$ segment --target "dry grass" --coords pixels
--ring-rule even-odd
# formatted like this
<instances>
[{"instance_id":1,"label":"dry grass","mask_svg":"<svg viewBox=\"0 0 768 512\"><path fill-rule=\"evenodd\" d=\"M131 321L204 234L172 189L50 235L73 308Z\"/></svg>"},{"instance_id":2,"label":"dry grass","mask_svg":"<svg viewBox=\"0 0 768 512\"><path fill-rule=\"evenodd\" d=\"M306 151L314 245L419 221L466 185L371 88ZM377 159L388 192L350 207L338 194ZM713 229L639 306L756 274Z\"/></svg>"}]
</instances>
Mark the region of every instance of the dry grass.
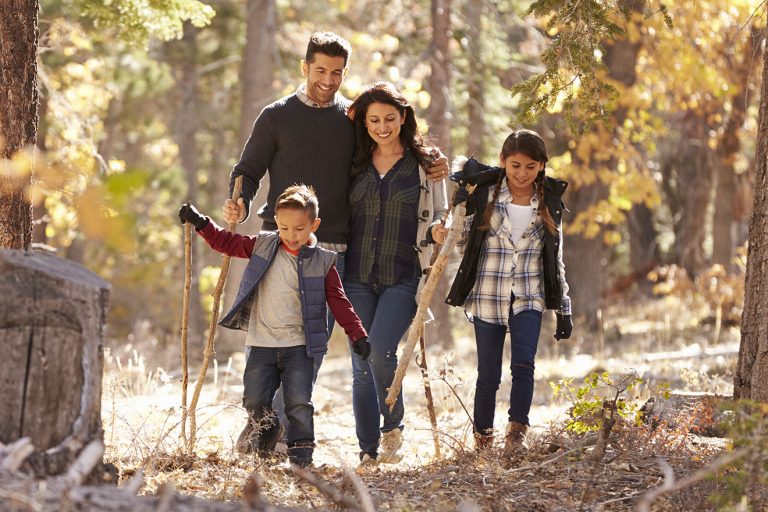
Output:
<instances>
[{"instance_id":1,"label":"dry grass","mask_svg":"<svg viewBox=\"0 0 768 512\"><path fill-rule=\"evenodd\" d=\"M696 471L723 450L724 442L695 437L689 433L618 426L603 462L589 462L584 439L562 431L568 404L553 401L547 381L568 377L582 378L598 367L613 373L633 368L649 380L677 382L677 387L727 393L732 354L691 359L648 359L647 334L630 321L631 329L608 342L605 357L559 355L559 348L547 345L537 363L537 385L532 414L531 451L512 459L502 457L500 446L488 455L478 456L472 451L471 424L461 404L471 409L474 380L474 356L472 340L463 340L451 354L429 354L434 375L440 372L455 391L435 377L433 384L444 459L435 460L423 389L414 367L404 381L406 405L404 459L397 465L381 465L359 474L379 510L632 510L641 494L663 483L664 470L657 457L662 457L678 477ZM241 500L243 485L254 471L261 476L263 497L272 504L307 509L332 509L336 506L313 487L296 478L283 460L266 460L238 454L233 447L247 416L240 406L242 359L236 359L223 368L211 368L212 380L203 387L198 414L198 442L195 457L185 456L180 437L180 375L151 368L139 352L127 351L108 357L103 400L103 418L107 448L106 459L118 467L123 481L141 469L146 481L142 493L155 494L163 483L170 480L180 492L215 500ZM356 467L358 459L351 402L351 368L345 353L338 352L325 360L314 395L317 446L314 473L352 497L354 493L342 467ZM693 487L658 499L654 510L708 510L707 496L716 491L716 484L704 480ZM496 428L503 432L509 384L506 376L499 393ZM611 343L627 345L623 351Z\"/></svg>"}]
</instances>

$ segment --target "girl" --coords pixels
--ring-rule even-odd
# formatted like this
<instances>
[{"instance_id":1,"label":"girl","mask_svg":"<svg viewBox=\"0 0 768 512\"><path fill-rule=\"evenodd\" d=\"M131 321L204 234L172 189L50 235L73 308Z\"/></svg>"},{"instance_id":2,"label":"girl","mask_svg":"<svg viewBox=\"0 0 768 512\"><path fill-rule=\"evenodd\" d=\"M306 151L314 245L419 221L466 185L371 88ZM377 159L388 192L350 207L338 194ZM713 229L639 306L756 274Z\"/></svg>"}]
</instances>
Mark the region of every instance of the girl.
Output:
<instances>
[{"instance_id":1,"label":"girl","mask_svg":"<svg viewBox=\"0 0 768 512\"><path fill-rule=\"evenodd\" d=\"M529 130L517 130L507 137L500 152L500 168L489 168L470 158L463 166L460 183L489 183L485 178L495 175L490 184L478 186L472 195L461 187L454 203L467 202L467 215L464 233L466 244L462 261L446 302L452 305L463 306L474 327L477 347L478 369L474 407L474 429L476 445L480 449L492 446L496 394L501 380L502 356L506 332L510 333L512 383L504 448L505 455L527 448L526 439L534 382L534 362L544 308L555 309L557 316L556 339L568 339L571 333L571 304L563 265L561 220L564 207L561 197L567 186L566 182L545 176L545 165L548 159L544 141L537 133Z\"/></svg>"},{"instance_id":2,"label":"girl","mask_svg":"<svg viewBox=\"0 0 768 512\"><path fill-rule=\"evenodd\" d=\"M378 82L365 89L352 104L349 115L354 120L357 138L353 164L350 198L351 219L344 282L346 293L369 333L370 357L365 361L353 344L353 407L362 464L398 462L402 436L404 410L401 392L391 413L385 399L396 369L398 344L411 323L417 308L416 297L425 277L423 270L429 266L432 242L442 243L448 231L444 225L448 210L444 178L436 182L428 180L425 172L432 160L417 127L414 111L406 99L391 83Z\"/></svg>"}]
</instances>

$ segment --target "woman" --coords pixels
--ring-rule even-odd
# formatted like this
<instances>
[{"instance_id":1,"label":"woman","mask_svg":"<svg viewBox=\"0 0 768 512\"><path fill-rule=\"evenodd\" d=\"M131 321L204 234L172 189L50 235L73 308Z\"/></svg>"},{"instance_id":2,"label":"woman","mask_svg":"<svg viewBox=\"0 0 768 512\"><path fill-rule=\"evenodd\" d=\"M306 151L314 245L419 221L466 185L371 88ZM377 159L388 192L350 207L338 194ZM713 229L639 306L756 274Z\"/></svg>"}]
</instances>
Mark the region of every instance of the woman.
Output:
<instances>
[{"instance_id":1,"label":"woman","mask_svg":"<svg viewBox=\"0 0 768 512\"><path fill-rule=\"evenodd\" d=\"M371 352L367 359L353 345L353 403L361 464L398 462L402 436L404 409L401 392L391 413L385 399L396 369L398 344L410 325L417 308L417 294L426 278L424 270L428 267L433 243L442 243L446 237L447 204L444 180L431 182L424 171L431 163L430 150L418 130L413 108L402 94L390 83L378 82L365 89L351 105L349 113L355 124L356 140L350 195L351 216L344 285L348 297L368 333Z\"/></svg>"}]
</instances>

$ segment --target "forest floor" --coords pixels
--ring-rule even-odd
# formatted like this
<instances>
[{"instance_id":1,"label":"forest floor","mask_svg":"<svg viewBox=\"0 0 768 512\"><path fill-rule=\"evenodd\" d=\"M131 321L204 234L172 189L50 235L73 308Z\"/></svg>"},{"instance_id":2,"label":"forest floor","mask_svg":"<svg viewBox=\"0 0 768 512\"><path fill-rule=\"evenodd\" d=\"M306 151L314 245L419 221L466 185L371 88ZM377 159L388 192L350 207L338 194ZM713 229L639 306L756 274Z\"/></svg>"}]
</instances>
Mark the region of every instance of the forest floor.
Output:
<instances>
[{"instance_id":1,"label":"forest floor","mask_svg":"<svg viewBox=\"0 0 768 512\"><path fill-rule=\"evenodd\" d=\"M659 303L623 307L621 317L606 325L605 343L577 337L567 346L543 339L536 371L536 391L531 417L530 451L526 454L504 459L499 445L489 454L477 455L473 451L471 423L465 407L471 411L475 374L473 341L462 337L449 352L434 346L428 353L442 457L437 460L420 374L413 363L404 384L406 411L402 462L357 471L377 510L526 510L547 511L574 510L635 510L645 493L664 484L666 475L679 479L693 473L721 455L727 446L727 439L700 437L684 424L673 429L656 428L619 421L611 434L607 454L598 462L590 459L594 435L575 434L565 430L571 401L554 397L550 384L571 377L578 386L592 371L608 372L612 379L632 371L645 380L627 399L643 402L657 385L665 382L674 390L731 394L732 369L738 350L738 329L723 329L718 344L712 344L710 327L671 320L669 307ZM170 481L180 492L215 500L242 500L243 485L255 471L261 482L260 495L271 504L303 510L334 509L337 505L291 471L285 460L265 460L237 453L233 447L246 418L241 405L243 354L236 355L225 364L211 367L198 407L196 458L185 457L180 435L180 371L156 368L137 347L125 343L107 353L102 412L107 450L104 458L117 466L122 484L141 470L146 481L142 493L154 494L163 482ZM351 371L344 341L334 337L334 347L323 364L313 396L317 445L312 472L342 494L354 497L353 484L343 468L357 468L358 453L351 402ZM712 496L723 490L713 481L702 480L682 490L665 494L654 501L652 510L712 510ZM503 432L510 377L505 375L499 394L495 428ZM190 395L198 371L190 370Z\"/></svg>"}]
</instances>

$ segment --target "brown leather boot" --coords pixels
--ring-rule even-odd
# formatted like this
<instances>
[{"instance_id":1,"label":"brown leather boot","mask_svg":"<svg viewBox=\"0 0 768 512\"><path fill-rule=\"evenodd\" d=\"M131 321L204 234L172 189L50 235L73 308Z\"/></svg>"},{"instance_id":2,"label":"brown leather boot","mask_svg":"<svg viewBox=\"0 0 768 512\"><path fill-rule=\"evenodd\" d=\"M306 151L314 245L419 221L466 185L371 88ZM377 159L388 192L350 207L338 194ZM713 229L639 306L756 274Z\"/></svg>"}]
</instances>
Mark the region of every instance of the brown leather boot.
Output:
<instances>
[{"instance_id":1,"label":"brown leather boot","mask_svg":"<svg viewBox=\"0 0 768 512\"><path fill-rule=\"evenodd\" d=\"M478 432L474 432L475 448L476 451L485 451L489 450L493 447L494 439L493 434L489 434L485 435Z\"/></svg>"},{"instance_id":2,"label":"brown leather boot","mask_svg":"<svg viewBox=\"0 0 768 512\"><path fill-rule=\"evenodd\" d=\"M528 426L515 421L510 421L506 427L505 438L505 442L503 451L505 455L513 455L513 454L527 451L529 447L527 443L526 437Z\"/></svg>"}]
</instances>

